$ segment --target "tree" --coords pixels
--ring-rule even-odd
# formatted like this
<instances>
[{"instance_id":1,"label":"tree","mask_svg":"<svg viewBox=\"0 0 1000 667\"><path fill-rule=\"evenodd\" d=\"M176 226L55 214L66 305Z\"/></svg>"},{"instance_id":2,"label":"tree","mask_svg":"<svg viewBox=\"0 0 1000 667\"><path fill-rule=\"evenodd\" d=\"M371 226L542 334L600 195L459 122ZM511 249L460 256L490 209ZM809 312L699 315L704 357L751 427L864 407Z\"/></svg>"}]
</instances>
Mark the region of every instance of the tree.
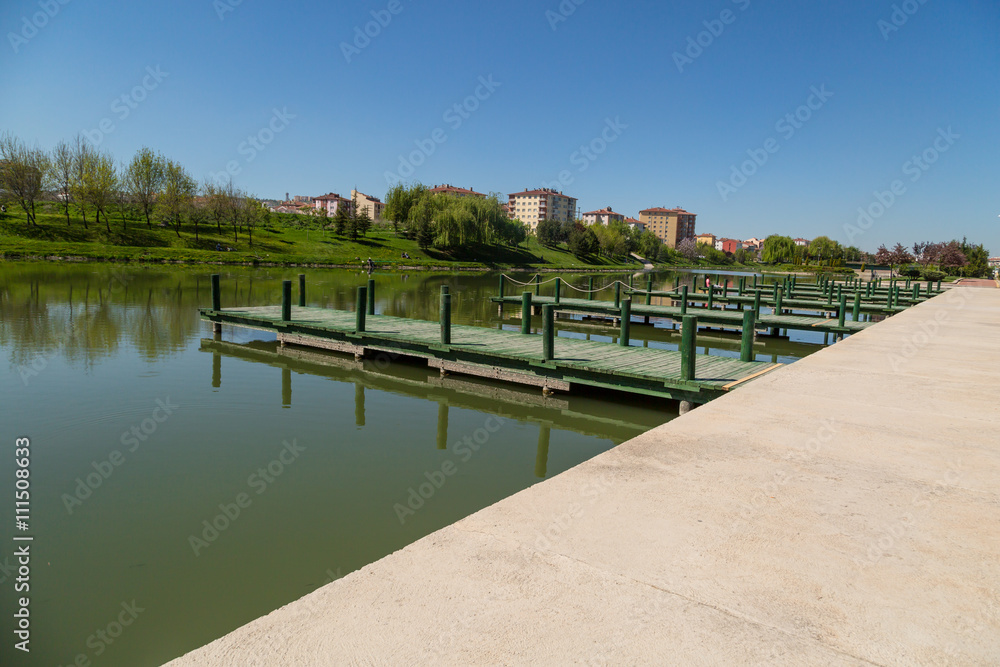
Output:
<instances>
[{"instance_id":1,"label":"tree","mask_svg":"<svg viewBox=\"0 0 1000 667\"><path fill-rule=\"evenodd\" d=\"M53 150L51 159L53 179L59 191L59 196L62 202L66 218L67 226L70 226L71 187L74 171L74 154L73 147L65 141L59 141Z\"/></svg>"},{"instance_id":2,"label":"tree","mask_svg":"<svg viewBox=\"0 0 1000 667\"><path fill-rule=\"evenodd\" d=\"M963 275L967 277L986 277L990 275L991 271L989 265L989 253L981 244L975 246L968 244L964 238L961 247L967 261L966 265L963 269Z\"/></svg>"},{"instance_id":3,"label":"tree","mask_svg":"<svg viewBox=\"0 0 1000 667\"><path fill-rule=\"evenodd\" d=\"M347 232L349 217L345 208L342 204L338 204L334 219L334 232L339 236L343 236Z\"/></svg>"},{"instance_id":4,"label":"tree","mask_svg":"<svg viewBox=\"0 0 1000 667\"><path fill-rule=\"evenodd\" d=\"M677 246L677 251L689 261L695 261L699 256L697 244L694 238L689 237L682 240Z\"/></svg>"},{"instance_id":5,"label":"tree","mask_svg":"<svg viewBox=\"0 0 1000 667\"><path fill-rule=\"evenodd\" d=\"M943 244L937 257L938 266L943 270L951 272L966 265L968 260L962 250L960 244L954 240L946 244Z\"/></svg>"},{"instance_id":6,"label":"tree","mask_svg":"<svg viewBox=\"0 0 1000 667\"><path fill-rule=\"evenodd\" d=\"M898 266L914 262L914 256L901 244L897 243L889 255L891 265Z\"/></svg>"},{"instance_id":7,"label":"tree","mask_svg":"<svg viewBox=\"0 0 1000 667\"><path fill-rule=\"evenodd\" d=\"M543 219L538 222L535 231L536 238L541 245L545 246L554 247L560 242L561 236L561 227L558 221L547 219Z\"/></svg>"},{"instance_id":8,"label":"tree","mask_svg":"<svg viewBox=\"0 0 1000 667\"><path fill-rule=\"evenodd\" d=\"M765 263L779 263L791 261L795 255L795 243L790 237L778 235L770 235L765 239L762 251L762 258Z\"/></svg>"},{"instance_id":9,"label":"tree","mask_svg":"<svg viewBox=\"0 0 1000 667\"><path fill-rule=\"evenodd\" d=\"M73 173L70 185L70 191L74 201L74 205L79 209L85 229L88 229L87 216L88 197L87 199L88 177L93 168L92 164L96 157L95 152L90 144L81 135L77 135L72 146L73 156Z\"/></svg>"},{"instance_id":10,"label":"tree","mask_svg":"<svg viewBox=\"0 0 1000 667\"><path fill-rule=\"evenodd\" d=\"M36 147L29 147L20 139L9 133L4 133L0 138L0 189L5 190L8 197L19 204L26 214L27 224L37 226L37 222L35 210L37 202L50 184L52 171L51 160L46 152Z\"/></svg>"},{"instance_id":11,"label":"tree","mask_svg":"<svg viewBox=\"0 0 1000 667\"><path fill-rule=\"evenodd\" d=\"M390 188L386 196L386 200L382 215L386 219L392 222L395 233L399 234L399 225L404 224L408 226L411 221L410 210L427 193L427 188L418 182L410 186L398 184Z\"/></svg>"},{"instance_id":12,"label":"tree","mask_svg":"<svg viewBox=\"0 0 1000 667\"><path fill-rule=\"evenodd\" d=\"M640 234L638 247L640 255L644 257L650 262L655 262L659 257L663 248L663 242L650 230L645 230Z\"/></svg>"},{"instance_id":13,"label":"tree","mask_svg":"<svg viewBox=\"0 0 1000 667\"><path fill-rule=\"evenodd\" d=\"M143 147L136 152L123 174L126 189L142 210L147 222L147 227L151 226L150 215L154 207L157 194L161 191L165 164L164 158L147 147Z\"/></svg>"},{"instance_id":14,"label":"tree","mask_svg":"<svg viewBox=\"0 0 1000 667\"><path fill-rule=\"evenodd\" d=\"M599 250L599 243L596 235L592 230L581 226L575 228L570 232L568 240L568 248L574 255L581 258L593 254Z\"/></svg>"},{"instance_id":15,"label":"tree","mask_svg":"<svg viewBox=\"0 0 1000 667\"><path fill-rule=\"evenodd\" d=\"M362 207L359 212L355 214L355 226L358 233L362 236L366 236L366 235L370 228L372 223L367 207Z\"/></svg>"},{"instance_id":16,"label":"tree","mask_svg":"<svg viewBox=\"0 0 1000 667\"><path fill-rule=\"evenodd\" d=\"M426 250L433 244L435 237L435 232L433 223L422 219L417 225L416 238L418 245L421 249Z\"/></svg>"},{"instance_id":17,"label":"tree","mask_svg":"<svg viewBox=\"0 0 1000 667\"><path fill-rule=\"evenodd\" d=\"M227 192L232 190L231 178L226 188L218 185L211 179L206 179L203 184L202 189L204 198L206 213L206 219L210 218L216 222L217 228L217 232L221 235L221 222L227 217L230 206L228 200Z\"/></svg>"},{"instance_id":18,"label":"tree","mask_svg":"<svg viewBox=\"0 0 1000 667\"><path fill-rule=\"evenodd\" d=\"M91 159L87 162L83 188L84 198L95 210L95 219L98 224L103 216L107 229L110 234L110 218L108 211L115 202L115 198L119 185L119 176L112 157L109 153L97 151L92 154Z\"/></svg>"},{"instance_id":19,"label":"tree","mask_svg":"<svg viewBox=\"0 0 1000 667\"><path fill-rule=\"evenodd\" d=\"M825 236L819 236L812 240L808 247L808 252L810 256L822 260L827 260L839 257L839 243Z\"/></svg>"},{"instance_id":20,"label":"tree","mask_svg":"<svg viewBox=\"0 0 1000 667\"><path fill-rule=\"evenodd\" d=\"M176 234L180 238L180 229L183 217L188 211L196 189L195 182L181 165L167 158L164 163L163 177L161 189L156 198L156 204L154 210L155 217L165 224L174 226Z\"/></svg>"}]
</instances>

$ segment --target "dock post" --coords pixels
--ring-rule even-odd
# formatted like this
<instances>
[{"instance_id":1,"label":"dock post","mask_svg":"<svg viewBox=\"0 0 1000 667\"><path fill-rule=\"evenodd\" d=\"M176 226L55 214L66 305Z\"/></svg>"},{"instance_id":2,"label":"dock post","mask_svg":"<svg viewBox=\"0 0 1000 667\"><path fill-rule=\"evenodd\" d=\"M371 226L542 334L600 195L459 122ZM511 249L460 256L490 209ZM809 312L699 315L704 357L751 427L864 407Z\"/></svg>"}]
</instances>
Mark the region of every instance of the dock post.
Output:
<instances>
[{"instance_id":1,"label":"dock post","mask_svg":"<svg viewBox=\"0 0 1000 667\"><path fill-rule=\"evenodd\" d=\"M760 314L761 300L761 289L755 289L754 298L753 309L755 320L760 318Z\"/></svg>"},{"instance_id":2,"label":"dock post","mask_svg":"<svg viewBox=\"0 0 1000 667\"><path fill-rule=\"evenodd\" d=\"M939 293L941 292L941 280L938 280L937 283L936 291Z\"/></svg>"},{"instance_id":3,"label":"dock post","mask_svg":"<svg viewBox=\"0 0 1000 667\"><path fill-rule=\"evenodd\" d=\"M630 290L633 288L633 281L634 275L630 274L629 277L628 282L628 286Z\"/></svg>"},{"instance_id":4,"label":"dock post","mask_svg":"<svg viewBox=\"0 0 1000 667\"><path fill-rule=\"evenodd\" d=\"M678 288L680 284L680 278L679 276L675 276L673 288L673 291L677 291Z\"/></svg>"},{"instance_id":5,"label":"dock post","mask_svg":"<svg viewBox=\"0 0 1000 667\"><path fill-rule=\"evenodd\" d=\"M782 308L784 292L783 290L778 290L776 295L775 312L779 316L783 314L783 308Z\"/></svg>"},{"instance_id":6,"label":"dock post","mask_svg":"<svg viewBox=\"0 0 1000 667\"><path fill-rule=\"evenodd\" d=\"M555 331L554 322L555 306L551 304L545 304L542 309L543 319L543 361L552 361L554 357L554 345Z\"/></svg>"},{"instance_id":7,"label":"dock post","mask_svg":"<svg viewBox=\"0 0 1000 667\"><path fill-rule=\"evenodd\" d=\"M366 426L365 392L365 388L363 384L355 383L355 414L356 426Z\"/></svg>"},{"instance_id":8,"label":"dock post","mask_svg":"<svg viewBox=\"0 0 1000 667\"><path fill-rule=\"evenodd\" d=\"M441 336L441 343L444 345L451 345L451 296L447 286L441 286L440 316Z\"/></svg>"},{"instance_id":9,"label":"dock post","mask_svg":"<svg viewBox=\"0 0 1000 667\"><path fill-rule=\"evenodd\" d=\"M651 305L651 294L653 286L653 280L651 276L647 278L647 285L646 292L645 305Z\"/></svg>"},{"instance_id":10,"label":"dock post","mask_svg":"<svg viewBox=\"0 0 1000 667\"><path fill-rule=\"evenodd\" d=\"M220 278L220 274L212 274L211 278L212 300L212 310L217 311L221 310L221 299Z\"/></svg>"},{"instance_id":11,"label":"dock post","mask_svg":"<svg viewBox=\"0 0 1000 667\"><path fill-rule=\"evenodd\" d=\"M681 314L682 316L686 315L687 311L688 291L687 285L683 285L681 288L681 297L680 295L681 303Z\"/></svg>"},{"instance_id":12,"label":"dock post","mask_svg":"<svg viewBox=\"0 0 1000 667\"><path fill-rule=\"evenodd\" d=\"M827 290L827 300L826 304L828 308L832 306L833 300L833 292L832 285L830 285L830 289Z\"/></svg>"},{"instance_id":13,"label":"dock post","mask_svg":"<svg viewBox=\"0 0 1000 667\"><path fill-rule=\"evenodd\" d=\"M370 278L367 283L367 315L375 315L375 279Z\"/></svg>"},{"instance_id":14,"label":"dock post","mask_svg":"<svg viewBox=\"0 0 1000 667\"><path fill-rule=\"evenodd\" d=\"M448 437L449 413L449 404L443 401L438 405L437 434L437 450L446 450Z\"/></svg>"},{"instance_id":15,"label":"dock post","mask_svg":"<svg viewBox=\"0 0 1000 667\"><path fill-rule=\"evenodd\" d=\"M535 277L535 296L539 296L540 294L540 283L541 279L540 274L536 274Z\"/></svg>"},{"instance_id":16,"label":"dock post","mask_svg":"<svg viewBox=\"0 0 1000 667\"><path fill-rule=\"evenodd\" d=\"M593 277L589 277L588 282L588 300L594 300L594 281Z\"/></svg>"},{"instance_id":17,"label":"dock post","mask_svg":"<svg viewBox=\"0 0 1000 667\"><path fill-rule=\"evenodd\" d=\"M502 273L499 277L499 282L498 295L501 299L505 296L504 291L505 293L505 278Z\"/></svg>"},{"instance_id":18,"label":"dock post","mask_svg":"<svg viewBox=\"0 0 1000 667\"><path fill-rule=\"evenodd\" d=\"M555 280L554 301L555 305L560 303L561 289L562 279L557 277Z\"/></svg>"},{"instance_id":19,"label":"dock post","mask_svg":"<svg viewBox=\"0 0 1000 667\"><path fill-rule=\"evenodd\" d=\"M755 335L755 328L756 324L753 310L747 310L743 312L743 319L741 341L741 361L748 362L754 361L753 346Z\"/></svg>"},{"instance_id":20,"label":"dock post","mask_svg":"<svg viewBox=\"0 0 1000 667\"><path fill-rule=\"evenodd\" d=\"M301 307L305 307L306 303L305 289L306 287L306 278L305 274L298 274L299 294L299 301L298 305Z\"/></svg>"},{"instance_id":21,"label":"dock post","mask_svg":"<svg viewBox=\"0 0 1000 667\"><path fill-rule=\"evenodd\" d=\"M840 296L838 312L838 327L842 328L845 326L846 308L846 294L841 293Z\"/></svg>"},{"instance_id":22,"label":"dock post","mask_svg":"<svg viewBox=\"0 0 1000 667\"><path fill-rule=\"evenodd\" d=\"M738 294L739 296L743 296L744 291L745 287L745 275L744 277L740 277L738 284Z\"/></svg>"},{"instance_id":23,"label":"dock post","mask_svg":"<svg viewBox=\"0 0 1000 667\"><path fill-rule=\"evenodd\" d=\"M282 321L286 322L291 320L291 294L292 284L290 280L284 280L282 286L282 292L281 317Z\"/></svg>"},{"instance_id":24,"label":"dock post","mask_svg":"<svg viewBox=\"0 0 1000 667\"><path fill-rule=\"evenodd\" d=\"M854 296L854 301L852 313L852 320L856 322L860 320L861 308L861 296L860 292L856 288Z\"/></svg>"},{"instance_id":25,"label":"dock post","mask_svg":"<svg viewBox=\"0 0 1000 667\"><path fill-rule=\"evenodd\" d=\"M357 287L356 310L356 333L361 333L365 331L366 316L367 287L362 286Z\"/></svg>"},{"instance_id":26,"label":"dock post","mask_svg":"<svg viewBox=\"0 0 1000 667\"><path fill-rule=\"evenodd\" d=\"M532 295L530 291L524 291L522 297L521 334L531 334L531 321Z\"/></svg>"},{"instance_id":27,"label":"dock post","mask_svg":"<svg viewBox=\"0 0 1000 667\"><path fill-rule=\"evenodd\" d=\"M631 298L627 298L622 301L620 308L620 333L619 342L620 346L628 347L630 343L630 334L631 308L632 302Z\"/></svg>"},{"instance_id":28,"label":"dock post","mask_svg":"<svg viewBox=\"0 0 1000 667\"><path fill-rule=\"evenodd\" d=\"M777 302L780 291L780 288L777 282L773 286L773 290L772 301Z\"/></svg>"},{"instance_id":29,"label":"dock post","mask_svg":"<svg viewBox=\"0 0 1000 667\"><path fill-rule=\"evenodd\" d=\"M615 308L620 308L621 302L621 281L617 280L615 282L615 293L614 302Z\"/></svg>"},{"instance_id":30,"label":"dock post","mask_svg":"<svg viewBox=\"0 0 1000 667\"><path fill-rule=\"evenodd\" d=\"M709 310L713 309L714 303L714 286L709 287L707 300L707 309Z\"/></svg>"},{"instance_id":31,"label":"dock post","mask_svg":"<svg viewBox=\"0 0 1000 667\"><path fill-rule=\"evenodd\" d=\"M292 401L292 381L291 370L287 367L281 369L282 395L282 407L287 408L291 407Z\"/></svg>"},{"instance_id":32,"label":"dock post","mask_svg":"<svg viewBox=\"0 0 1000 667\"><path fill-rule=\"evenodd\" d=\"M913 287L911 299L915 302L919 297L920 287L919 289L919 284L918 284Z\"/></svg>"},{"instance_id":33,"label":"dock post","mask_svg":"<svg viewBox=\"0 0 1000 667\"><path fill-rule=\"evenodd\" d=\"M697 317L692 315L685 315L682 319L681 354L681 379L684 381L690 381L694 379L695 375L695 357L696 353L695 346L697 326Z\"/></svg>"}]
</instances>

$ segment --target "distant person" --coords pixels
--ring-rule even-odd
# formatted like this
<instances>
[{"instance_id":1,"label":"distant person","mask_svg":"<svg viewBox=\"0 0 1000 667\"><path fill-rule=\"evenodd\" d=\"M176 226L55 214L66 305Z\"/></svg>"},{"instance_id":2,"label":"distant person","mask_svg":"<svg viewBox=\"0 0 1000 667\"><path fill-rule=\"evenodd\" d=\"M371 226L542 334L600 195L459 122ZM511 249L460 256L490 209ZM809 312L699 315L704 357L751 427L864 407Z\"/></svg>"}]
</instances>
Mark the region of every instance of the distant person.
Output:
<instances>
[{"instance_id":1,"label":"distant person","mask_svg":"<svg viewBox=\"0 0 1000 667\"><path fill-rule=\"evenodd\" d=\"M372 258L369 257L367 261L367 271L370 276L373 272L375 267Z\"/></svg>"}]
</instances>

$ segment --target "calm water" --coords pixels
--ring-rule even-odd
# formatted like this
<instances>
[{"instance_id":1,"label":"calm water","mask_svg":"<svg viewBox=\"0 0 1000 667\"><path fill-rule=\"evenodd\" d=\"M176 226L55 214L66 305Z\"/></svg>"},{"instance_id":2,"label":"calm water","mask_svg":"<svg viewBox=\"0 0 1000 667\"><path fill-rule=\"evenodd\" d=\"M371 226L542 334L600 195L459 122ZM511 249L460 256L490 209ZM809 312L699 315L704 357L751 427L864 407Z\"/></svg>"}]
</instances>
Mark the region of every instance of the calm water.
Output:
<instances>
[{"instance_id":1,"label":"calm water","mask_svg":"<svg viewBox=\"0 0 1000 667\"><path fill-rule=\"evenodd\" d=\"M96 665L159 665L502 498L567 469L676 416L676 404L596 394L542 398L540 392L453 376L443 380L425 368L277 347L272 334L227 328L218 337L198 318L196 307L210 305L210 269L0 263L0 398L4 452L0 458L0 595L3 601L1 664L69 665L81 654ZM517 328L517 321L501 319L487 298L497 291L497 276L428 274L377 275L377 313L436 320L441 284L451 285L456 323ZM25 435L32 440L30 528L31 542L31 654L13 650L14 568L14 439ZM272 305L280 301L280 281L295 278L299 270L223 270L223 306ZM361 273L308 271L308 305L352 309ZM758 359L793 361L821 347L822 335L793 333L793 339L758 346ZM666 325L633 327L634 344L676 349L678 336ZM560 334L613 341L610 329L578 318L559 322ZM698 338L701 352L738 356L738 337L707 334ZM574 285L586 286L587 276L566 276ZM672 284L672 275L659 275L657 285ZM614 279L606 274L594 277L598 286Z\"/></svg>"}]
</instances>

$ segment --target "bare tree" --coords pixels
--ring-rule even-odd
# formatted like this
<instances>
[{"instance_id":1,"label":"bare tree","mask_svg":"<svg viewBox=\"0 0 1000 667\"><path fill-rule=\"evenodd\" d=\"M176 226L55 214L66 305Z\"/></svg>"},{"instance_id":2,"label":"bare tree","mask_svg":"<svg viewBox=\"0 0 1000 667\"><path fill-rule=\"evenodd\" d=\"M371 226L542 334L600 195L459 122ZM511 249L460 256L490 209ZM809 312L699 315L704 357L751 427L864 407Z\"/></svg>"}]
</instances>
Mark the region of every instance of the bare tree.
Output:
<instances>
[{"instance_id":1,"label":"bare tree","mask_svg":"<svg viewBox=\"0 0 1000 667\"><path fill-rule=\"evenodd\" d=\"M115 202L115 195L118 188L118 175L113 159L109 153L98 151L90 162L86 191L89 202L96 210L95 216L98 223L103 216L108 233L110 233L110 218L108 211Z\"/></svg>"},{"instance_id":2,"label":"bare tree","mask_svg":"<svg viewBox=\"0 0 1000 667\"><path fill-rule=\"evenodd\" d=\"M226 196L223 188L218 185L211 179L205 179L203 186L203 192L209 216L216 222L218 234L221 234L221 221L226 218L228 212L228 205Z\"/></svg>"},{"instance_id":3,"label":"bare tree","mask_svg":"<svg viewBox=\"0 0 1000 667\"><path fill-rule=\"evenodd\" d=\"M53 148L51 160L54 183L59 191L59 197L62 201L66 218L67 226L71 224L70 214L71 198L71 185L73 177L75 164L73 147L65 141L61 141Z\"/></svg>"},{"instance_id":4,"label":"bare tree","mask_svg":"<svg viewBox=\"0 0 1000 667\"><path fill-rule=\"evenodd\" d=\"M92 147L81 135L77 135L72 146L73 158L73 171L70 183L70 191L74 204L80 211L85 229L88 228L87 220L88 192L88 178L93 169L92 163L95 158L95 153Z\"/></svg>"},{"instance_id":5,"label":"bare tree","mask_svg":"<svg viewBox=\"0 0 1000 667\"><path fill-rule=\"evenodd\" d=\"M164 164L164 175L162 188L156 199L156 205L154 211L156 217L166 224L173 224L179 238L181 223L191 204L196 188L195 182L180 164L167 159Z\"/></svg>"},{"instance_id":6,"label":"bare tree","mask_svg":"<svg viewBox=\"0 0 1000 667\"><path fill-rule=\"evenodd\" d=\"M10 133L4 133L0 138L0 189L6 190L6 196L17 202L25 212L28 225L37 225L36 212L36 204L50 184L51 162L47 153L36 147L29 147L19 138Z\"/></svg>"},{"instance_id":7,"label":"bare tree","mask_svg":"<svg viewBox=\"0 0 1000 667\"><path fill-rule=\"evenodd\" d=\"M155 198L162 188L164 176L165 161L162 155L157 154L147 147L139 149L124 172L126 187L131 194L135 202L140 206L147 221L147 226L151 227L150 216L155 205Z\"/></svg>"}]
</instances>

